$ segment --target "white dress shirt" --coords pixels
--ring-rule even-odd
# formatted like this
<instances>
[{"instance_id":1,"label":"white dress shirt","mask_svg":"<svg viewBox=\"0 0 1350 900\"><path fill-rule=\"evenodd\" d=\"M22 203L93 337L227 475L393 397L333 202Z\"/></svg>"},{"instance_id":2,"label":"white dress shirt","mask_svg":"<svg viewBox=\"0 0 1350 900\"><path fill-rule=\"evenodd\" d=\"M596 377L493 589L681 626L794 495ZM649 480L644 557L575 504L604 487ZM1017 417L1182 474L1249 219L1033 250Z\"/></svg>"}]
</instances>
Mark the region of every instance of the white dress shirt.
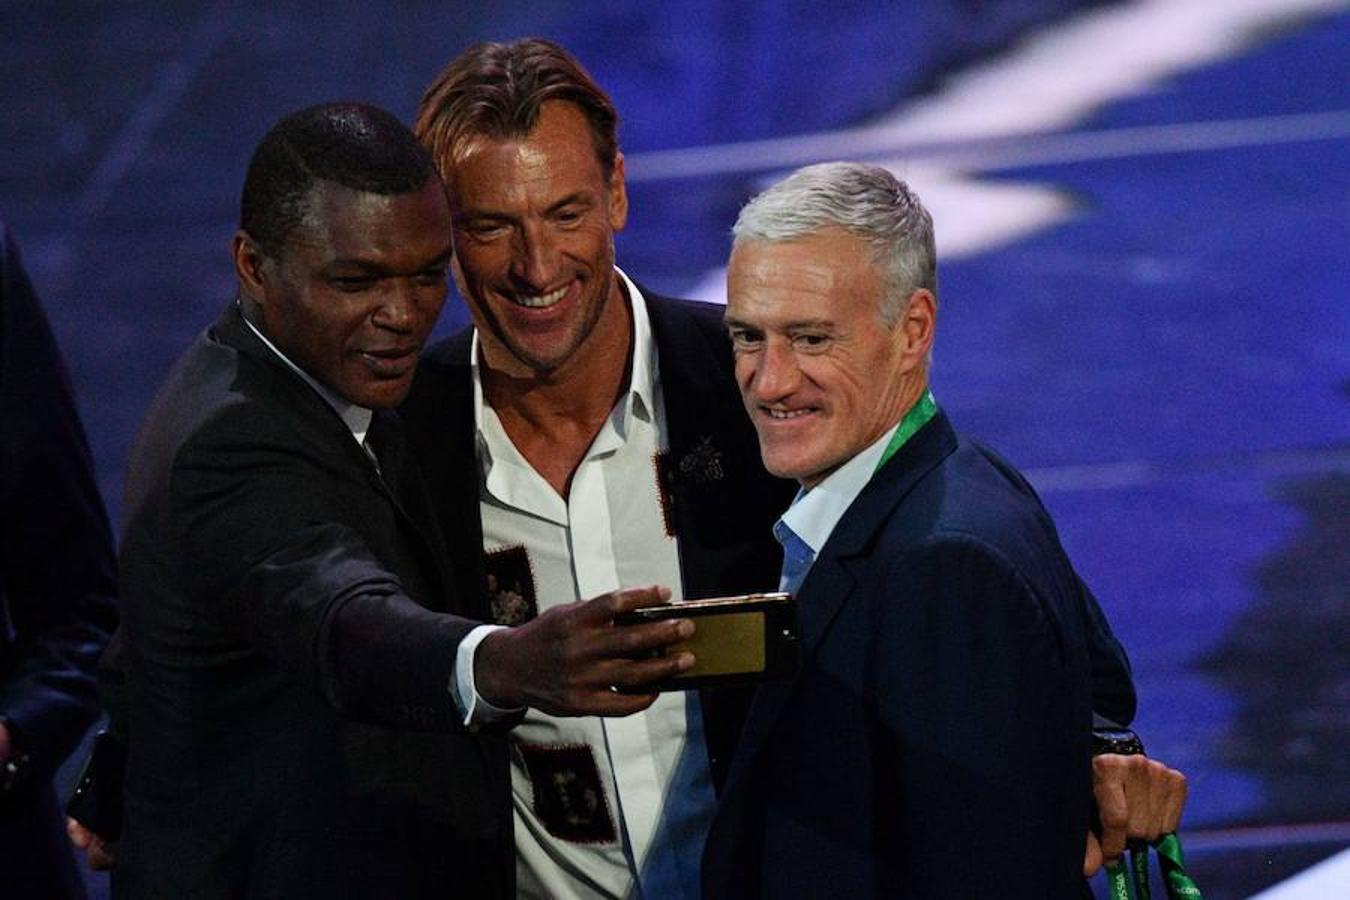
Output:
<instances>
[{"instance_id":1,"label":"white dress shirt","mask_svg":"<svg viewBox=\"0 0 1350 900\"><path fill-rule=\"evenodd\" d=\"M696 693L664 693L649 710L623 718L557 718L531 710L512 733L512 777L518 869L518 896L545 898L615 897L698 898L700 856L715 803ZM659 372L645 304L633 282L619 272L631 303L634 333L631 383L578 465L567 498L559 495L514 447L494 411L484 402L476 336L473 343L473 385L481 491L480 512L490 575L497 561L513 559L511 571L532 584L510 595L533 593L538 611L622 588L659 584L670 588L675 601L683 600L677 542L666 528L657 476L657 455L668 448ZM466 672L459 668L461 699Z\"/></svg>"}]
</instances>

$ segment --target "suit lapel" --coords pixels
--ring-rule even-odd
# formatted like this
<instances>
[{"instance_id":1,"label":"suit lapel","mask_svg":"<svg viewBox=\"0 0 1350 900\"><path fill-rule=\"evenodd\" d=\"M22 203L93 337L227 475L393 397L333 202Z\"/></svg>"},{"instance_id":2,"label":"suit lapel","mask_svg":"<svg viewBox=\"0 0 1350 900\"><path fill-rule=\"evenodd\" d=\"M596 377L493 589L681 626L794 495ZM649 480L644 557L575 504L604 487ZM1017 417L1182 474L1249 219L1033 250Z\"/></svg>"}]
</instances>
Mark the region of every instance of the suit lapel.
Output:
<instances>
[{"instance_id":1,"label":"suit lapel","mask_svg":"<svg viewBox=\"0 0 1350 900\"><path fill-rule=\"evenodd\" d=\"M677 538L684 597L691 598L773 589L782 554L770 531L773 518L789 505L796 484L771 477L762 469L755 434L742 407L734 379L731 349L718 306L665 299L641 288L646 299L659 368L669 450L663 466L663 502ZM700 690L702 725L714 787L721 793L754 689L750 684Z\"/></svg>"},{"instance_id":2,"label":"suit lapel","mask_svg":"<svg viewBox=\"0 0 1350 900\"><path fill-rule=\"evenodd\" d=\"M268 381L292 415L301 413L325 434L325 444L361 468L374 488L392 499L392 494L381 478L378 470L363 448L353 439L351 431L328 402L281 359L274 351L261 341L245 321L237 303L232 303L213 326L213 333L218 341L266 368L276 376Z\"/></svg>"},{"instance_id":3,"label":"suit lapel","mask_svg":"<svg viewBox=\"0 0 1350 900\"><path fill-rule=\"evenodd\" d=\"M662 487L679 546L681 571L686 598L706 597L721 593L772 589L782 557L769 531L773 520L789 503L796 486L765 473L760 462L756 438L739 398L733 375L731 349L715 307L659 298L644 289L659 365L669 444Z\"/></svg>"},{"instance_id":4,"label":"suit lapel","mask_svg":"<svg viewBox=\"0 0 1350 900\"><path fill-rule=\"evenodd\" d=\"M392 410L375 410L367 440L375 453L378 464L374 479L395 508L401 523L423 553L436 577L437 590L434 595L422 599L425 605L437 611L449 611L453 595L447 596L445 589L452 586L444 555L436 550L445 543L420 470L408 456L405 433L399 414ZM364 456L366 451L358 446Z\"/></svg>"},{"instance_id":5,"label":"suit lapel","mask_svg":"<svg viewBox=\"0 0 1350 900\"><path fill-rule=\"evenodd\" d=\"M681 306L644 292L656 348L667 429L668 448L662 470L662 491L667 517L681 541L679 550L686 597L695 598L716 591L712 561L704 557L705 542L694 539L699 529L695 514L708 499L703 495L725 491L729 461L726 454L735 450L724 440L728 433L727 396L735 390L726 380L719 382L716 375L727 370L728 360L718 360L715 350L701 335L697 321Z\"/></svg>"},{"instance_id":6,"label":"suit lapel","mask_svg":"<svg viewBox=\"0 0 1350 900\"><path fill-rule=\"evenodd\" d=\"M833 624L863 577L872 540L915 485L956 448L956 437L942 411L918 431L872 479L845 514L822 549L798 593L798 623L803 665L793 677L760 685L755 695L728 781L728 793L754 771L754 760L802 679L814 671L814 658Z\"/></svg>"},{"instance_id":7,"label":"suit lapel","mask_svg":"<svg viewBox=\"0 0 1350 900\"><path fill-rule=\"evenodd\" d=\"M434 521L440 524L441 542L458 606L450 611L485 621L490 617L484 588L482 527L479 515L479 467L476 454L477 435L474 421L471 365L472 329L466 329L431 348L421 361L414 384L402 412L411 448L411 454L428 489Z\"/></svg>"},{"instance_id":8,"label":"suit lapel","mask_svg":"<svg viewBox=\"0 0 1350 900\"><path fill-rule=\"evenodd\" d=\"M407 538L424 559L423 566L434 575L434 587L429 596L417 599L429 608L442 610L447 576L427 531L433 524L425 513L425 498L421 496L422 485L414 472L407 471L401 422L393 411L374 411L370 428L383 430L387 436L382 449L385 454L377 465L330 404L261 340L245 322L237 302L232 302L213 326L212 334L218 342L249 358L276 376L266 382L290 415L302 414L321 435L329 453L342 456L349 465L358 469L371 488L389 501Z\"/></svg>"},{"instance_id":9,"label":"suit lapel","mask_svg":"<svg viewBox=\"0 0 1350 900\"><path fill-rule=\"evenodd\" d=\"M446 429L444 457L429 461L444 480L444 495L448 506L441 511L442 521L446 521L447 554L469 614L484 621L492 620L485 585L482 524L479 512L481 480L477 449L477 431L474 418L471 349L471 332L465 331L447 350L453 351L442 420Z\"/></svg>"}]
</instances>

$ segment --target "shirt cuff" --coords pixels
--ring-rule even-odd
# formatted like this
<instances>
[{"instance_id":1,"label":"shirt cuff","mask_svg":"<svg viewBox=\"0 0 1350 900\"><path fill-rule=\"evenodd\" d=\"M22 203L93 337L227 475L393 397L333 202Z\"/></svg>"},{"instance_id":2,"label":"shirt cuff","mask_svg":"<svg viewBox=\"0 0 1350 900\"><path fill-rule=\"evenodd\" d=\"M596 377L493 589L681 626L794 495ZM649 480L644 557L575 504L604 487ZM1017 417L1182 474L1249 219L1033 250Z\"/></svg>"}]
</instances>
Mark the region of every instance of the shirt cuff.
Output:
<instances>
[{"instance_id":1,"label":"shirt cuff","mask_svg":"<svg viewBox=\"0 0 1350 900\"><path fill-rule=\"evenodd\" d=\"M516 714L521 710L497 708L476 693L474 678L474 661L478 646L488 635L507 626L486 624L475 627L460 643L457 650L455 668L451 676L450 690L462 719L463 724L470 727L484 726Z\"/></svg>"}]
</instances>

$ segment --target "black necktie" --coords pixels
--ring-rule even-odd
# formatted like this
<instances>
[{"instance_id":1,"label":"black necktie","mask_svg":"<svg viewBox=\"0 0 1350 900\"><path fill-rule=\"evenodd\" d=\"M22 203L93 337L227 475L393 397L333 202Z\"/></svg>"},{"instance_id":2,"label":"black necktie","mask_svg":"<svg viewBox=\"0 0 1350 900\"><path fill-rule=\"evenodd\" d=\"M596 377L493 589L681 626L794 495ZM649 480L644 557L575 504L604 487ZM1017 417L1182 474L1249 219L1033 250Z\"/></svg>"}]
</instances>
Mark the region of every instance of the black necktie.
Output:
<instances>
[{"instance_id":1,"label":"black necktie","mask_svg":"<svg viewBox=\"0 0 1350 900\"><path fill-rule=\"evenodd\" d=\"M403 439L400 422L396 413L390 410L375 410L371 422L366 434L365 443L373 455L379 472L390 486L394 487L402 463L403 451Z\"/></svg>"}]
</instances>

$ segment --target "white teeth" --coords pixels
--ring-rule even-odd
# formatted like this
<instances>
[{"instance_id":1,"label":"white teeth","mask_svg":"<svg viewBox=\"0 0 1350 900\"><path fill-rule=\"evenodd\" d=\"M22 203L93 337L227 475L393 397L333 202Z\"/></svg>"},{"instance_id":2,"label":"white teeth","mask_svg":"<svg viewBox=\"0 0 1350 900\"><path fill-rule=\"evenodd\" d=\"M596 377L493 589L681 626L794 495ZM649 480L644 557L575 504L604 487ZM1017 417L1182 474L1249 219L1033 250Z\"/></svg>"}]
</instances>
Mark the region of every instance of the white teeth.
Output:
<instances>
[{"instance_id":1,"label":"white teeth","mask_svg":"<svg viewBox=\"0 0 1350 900\"><path fill-rule=\"evenodd\" d=\"M777 419L792 419L805 415L811 411L809 408L794 410L781 410L769 408L765 408L766 413L772 418Z\"/></svg>"},{"instance_id":2,"label":"white teeth","mask_svg":"<svg viewBox=\"0 0 1350 900\"><path fill-rule=\"evenodd\" d=\"M521 294L515 294L514 299L517 304L528 308L537 309L550 307L560 301L566 295L567 287L565 286L543 295L535 296L528 296Z\"/></svg>"}]
</instances>

